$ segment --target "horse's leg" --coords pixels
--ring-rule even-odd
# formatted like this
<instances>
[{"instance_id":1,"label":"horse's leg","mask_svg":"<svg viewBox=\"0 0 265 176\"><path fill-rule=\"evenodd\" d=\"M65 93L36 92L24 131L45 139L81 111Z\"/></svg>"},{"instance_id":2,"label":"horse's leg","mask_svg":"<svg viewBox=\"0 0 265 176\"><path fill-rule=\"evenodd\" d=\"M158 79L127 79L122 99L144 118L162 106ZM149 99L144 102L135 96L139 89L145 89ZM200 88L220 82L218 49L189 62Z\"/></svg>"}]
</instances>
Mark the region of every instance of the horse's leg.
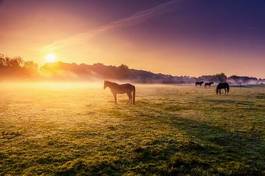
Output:
<instances>
[{"instance_id":1,"label":"horse's leg","mask_svg":"<svg viewBox=\"0 0 265 176\"><path fill-rule=\"evenodd\" d=\"M131 92L127 92L128 98L129 98L128 103L128 104L132 104L132 97Z\"/></svg>"},{"instance_id":2,"label":"horse's leg","mask_svg":"<svg viewBox=\"0 0 265 176\"><path fill-rule=\"evenodd\" d=\"M117 104L117 94L115 93L113 93L114 101L115 99L115 104Z\"/></svg>"}]
</instances>

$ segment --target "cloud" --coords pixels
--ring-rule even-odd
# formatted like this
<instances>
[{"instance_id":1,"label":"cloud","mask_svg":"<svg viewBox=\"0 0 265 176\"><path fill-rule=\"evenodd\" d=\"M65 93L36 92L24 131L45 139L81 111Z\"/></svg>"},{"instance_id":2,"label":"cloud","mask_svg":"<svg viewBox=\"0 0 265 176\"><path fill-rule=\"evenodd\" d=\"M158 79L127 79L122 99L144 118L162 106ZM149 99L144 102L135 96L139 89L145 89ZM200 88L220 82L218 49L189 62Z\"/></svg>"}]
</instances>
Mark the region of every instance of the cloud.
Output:
<instances>
[{"instance_id":1,"label":"cloud","mask_svg":"<svg viewBox=\"0 0 265 176\"><path fill-rule=\"evenodd\" d=\"M44 47L43 50L54 50L66 47L66 46L73 45L75 44L84 42L102 33L112 30L116 29L130 26L145 22L147 20L155 16L157 16L172 10L172 5L180 1L181 0L172 0L167 2L166 2L145 10L139 11L132 15L128 17L117 20L109 23L98 28L94 30L76 34L68 37L62 40L56 41L55 42Z\"/></svg>"}]
</instances>

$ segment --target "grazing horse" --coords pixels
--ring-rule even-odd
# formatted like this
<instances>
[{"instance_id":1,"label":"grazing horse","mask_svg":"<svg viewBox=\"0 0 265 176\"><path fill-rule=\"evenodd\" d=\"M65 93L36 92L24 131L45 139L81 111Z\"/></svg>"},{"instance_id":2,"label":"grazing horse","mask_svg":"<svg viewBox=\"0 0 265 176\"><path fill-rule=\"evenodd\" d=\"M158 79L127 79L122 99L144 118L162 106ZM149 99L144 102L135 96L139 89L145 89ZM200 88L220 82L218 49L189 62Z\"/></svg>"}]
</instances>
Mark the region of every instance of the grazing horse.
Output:
<instances>
[{"instance_id":1,"label":"grazing horse","mask_svg":"<svg viewBox=\"0 0 265 176\"><path fill-rule=\"evenodd\" d=\"M135 104L135 86L127 83L128 84L119 84L112 82L108 81L104 81L104 89L108 87L109 87L114 97L115 103L116 105L117 103L117 94L122 94L126 93L128 95L129 101L128 103Z\"/></svg>"},{"instance_id":2,"label":"grazing horse","mask_svg":"<svg viewBox=\"0 0 265 176\"><path fill-rule=\"evenodd\" d=\"M222 93L221 90L224 89L225 90L225 94L228 94L229 92L230 87L228 83L224 82L225 83L219 83L216 88L216 93L217 95Z\"/></svg>"},{"instance_id":3,"label":"grazing horse","mask_svg":"<svg viewBox=\"0 0 265 176\"><path fill-rule=\"evenodd\" d=\"M203 82L204 83L203 81L197 82L199 81L195 82L195 86L199 86L197 85L202 86Z\"/></svg>"},{"instance_id":4,"label":"grazing horse","mask_svg":"<svg viewBox=\"0 0 265 176\"><path fill-rule=\"evenodd\" d=\"M214 82L206 82L204 85L205 89L207 87L211 87L212 84L214 84Z\"/></svg>"}]
</instances>

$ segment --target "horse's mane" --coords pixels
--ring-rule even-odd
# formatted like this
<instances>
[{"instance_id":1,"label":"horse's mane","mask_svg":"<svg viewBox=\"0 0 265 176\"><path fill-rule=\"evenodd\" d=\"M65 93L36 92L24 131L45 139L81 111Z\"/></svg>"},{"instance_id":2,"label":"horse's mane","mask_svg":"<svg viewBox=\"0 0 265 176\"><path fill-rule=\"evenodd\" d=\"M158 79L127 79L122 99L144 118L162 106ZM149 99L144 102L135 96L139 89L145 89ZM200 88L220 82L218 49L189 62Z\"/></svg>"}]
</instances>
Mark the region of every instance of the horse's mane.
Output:
<instances>
[{"instance_id":1,"label":"horse's mane","mask_svg":"<svg viewBox=\"0 0 265 176\"><path fill-rule=\"evenodd\" d=\"M106 84L113 85L120 85L114 82L109 81L105 81Z\"/></svg>"}]
</instances>

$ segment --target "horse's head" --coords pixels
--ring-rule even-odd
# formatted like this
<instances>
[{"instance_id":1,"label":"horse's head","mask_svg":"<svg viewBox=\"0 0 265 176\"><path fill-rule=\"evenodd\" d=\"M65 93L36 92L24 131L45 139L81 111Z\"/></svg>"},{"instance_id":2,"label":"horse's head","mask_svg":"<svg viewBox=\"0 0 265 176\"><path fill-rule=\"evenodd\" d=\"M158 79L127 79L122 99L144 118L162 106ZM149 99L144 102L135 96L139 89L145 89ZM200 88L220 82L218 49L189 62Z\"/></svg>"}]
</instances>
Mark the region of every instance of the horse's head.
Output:
<instances>
[{"instance_id":1,"label":"horse's head","mask_svg":"<svg viewBox=\"0 0 265 176\"><path fill-rule=\"evenodd\" d=\"M104 89L105 89L110 86L111 82L110 81L106 81L105 79L104 84Z\"/></svg>"}]
</instances>

